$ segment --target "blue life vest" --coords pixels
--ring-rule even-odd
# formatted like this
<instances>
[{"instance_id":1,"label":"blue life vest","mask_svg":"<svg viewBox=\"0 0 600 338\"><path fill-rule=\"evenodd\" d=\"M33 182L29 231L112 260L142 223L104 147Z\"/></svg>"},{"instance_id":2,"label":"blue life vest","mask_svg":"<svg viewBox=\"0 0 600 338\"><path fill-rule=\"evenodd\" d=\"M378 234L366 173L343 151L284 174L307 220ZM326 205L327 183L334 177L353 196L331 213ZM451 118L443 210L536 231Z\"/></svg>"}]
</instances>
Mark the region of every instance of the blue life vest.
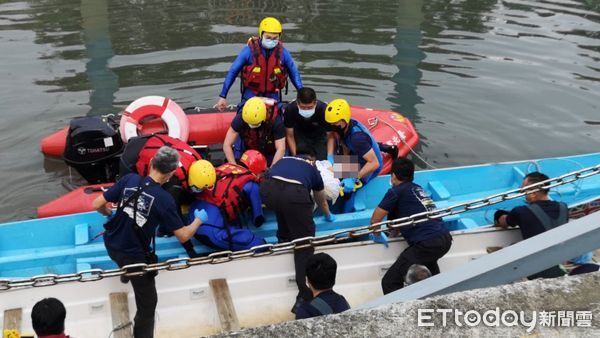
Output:
<instances>
[{"instance_id":1,"label":"blue life vest","mask_svg":"<svg viewBox=\"0 0 600 338\"><path fill-rule=\"evenodd\" d=\"M344 143L351 153L356 154L350 141L353 134L363 132L368 135L371 141L371 146L379 162L379 167L373 172L369 175L365 177L361 178L361 180L364 184L368 183L371 179L375 178L383 168L383 157L379 148L378 144L369 131L366 127L356 120L350 118L351 129L343 139ZM358 159L361 168L365 165L366 161L361 156Z\"/></svg>"}]
</instances>

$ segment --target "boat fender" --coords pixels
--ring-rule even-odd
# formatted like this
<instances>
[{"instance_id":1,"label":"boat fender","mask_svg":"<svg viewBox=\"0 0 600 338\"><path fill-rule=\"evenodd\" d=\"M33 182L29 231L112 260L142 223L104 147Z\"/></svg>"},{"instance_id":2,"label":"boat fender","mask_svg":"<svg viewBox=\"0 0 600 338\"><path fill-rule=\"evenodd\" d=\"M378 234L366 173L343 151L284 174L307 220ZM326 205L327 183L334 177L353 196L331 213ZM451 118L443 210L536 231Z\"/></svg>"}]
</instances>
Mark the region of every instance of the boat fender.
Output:
<instances>
[{"instance_id":1,"label":"boat fender","mask_svg":"<svg viewBox=\"0 0 600 338\"><path fill-rule=\"evenodd\" d=\"M187 142L189 134L189 121L182 108L173 101L168 98L157 96L147 96L138 99L131 103L125 110L120 121L120 133L124 142L127 142L130 138L138 136L144 122L151 119L160 118L166 126L168 135L181 140Z\"/></svg>"}]
</instances>

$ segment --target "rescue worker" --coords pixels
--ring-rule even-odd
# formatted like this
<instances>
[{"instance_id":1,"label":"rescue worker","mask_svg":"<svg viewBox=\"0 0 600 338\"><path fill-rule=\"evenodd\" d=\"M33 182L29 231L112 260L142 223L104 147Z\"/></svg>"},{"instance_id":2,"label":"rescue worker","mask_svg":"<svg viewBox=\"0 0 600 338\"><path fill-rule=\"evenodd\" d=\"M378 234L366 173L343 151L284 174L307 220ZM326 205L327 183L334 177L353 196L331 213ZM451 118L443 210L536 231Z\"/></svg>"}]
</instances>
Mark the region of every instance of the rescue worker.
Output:
<instances>
[{"instance_id":1,"label":"rescue worker","mask_svg":"<svg viewBox=\"0 0 600 338\"><path fill-rule=\"evenodd\" d=\"M433 276L440 273L437 261L449 251L452 242L452 238L444 222L437 219L431 219L411 227L401 228L399 232L409 245L400 255L388 270L384 276L381 283L384 295L404 287L406 273L413 264L420 264L426 266ZM414 163L406 158L399 158L393 161L390 178L392 186L387 192L373 213L370 222L372 224L379 223L387 216L388 221L436 209L434 202L418 184L413 183L414 173ZM375 237L385 238L385 234L381 233ZM399 231L393 231L391 236L396 236Z\"/></svg>"},{"instance_id":2,"label":"rescue worker","mask_svg":"<svg viewBox=\"0 0 600 338\"><path fill-rule=\"evenodd\" d=\"M265 220L263 213L258 184L261 175L267 168L265 156L254 150L247 150L240 159L241 165L226 163L214 169L210 163L203 165L192 165L189 174L189 185L195 193L196 200L190 207L190 219L196 210L206 210L209 219L196 232L195 237L199 242L219 249L236 251L247 249L266 242L263 238L254 234L250 229L244 227L243 217L250 209L252 217L251 222L256 227L261 226ZM195 255L195 252L187 251L190 256Z\"/></svg>"},{"instance_id":3,"label":"rescue worker","mask_svg":"<svg viewBox=\"0 0 600 338\"><path fill-rule=\"evenodd\" d=\"M344 208L344 212L349 212L353 211L354 192L379 174L383 166L383 158L379 146L367 128L356 120L351 118L351 111L350 106L346 100L342 99L335 99L327 105L325 113L325 121L330 124L336 133L329 133L327 147L327 158L333 165L336 146L338 142L342 149L343 155L350 155L357 156L357 160L359 164L359 170L356 178L347 177L343 179L341 183L344 194L350 194L345 203Z\"/></svg>"},{"instance_id":4,"label":"rescue worker","mask_svg":"<svg viewBox=\"0 0 600 338\"><path fill-rule=\"evenodd\" d=\"M542 189L542 190L526 194L525 198L528 205L515 207L509 212L505 210L498 210L494 215L494 225L498 227L505 228L509 226L519 226L522 234L523 239L527 239L568 222L568 206L564 203L550 200L548 196L549 189ZM565 275L565 271L558 265L556 265L547 269L527 277L528 279L545 278L552 278ZM521 187L542 182L549 179L548 176L539 172L533 172L526 175L522 183Z\"/></svg>"},{"instance_id":5,"label":"rescue worker","mask_svg":"<svg viewBox=\"0 0 600 338\"><path fill-rule=\"evenodd\" d=\"M302 86L301 77L291 55L281 41L282 25L276 18L266 17L259 24L259 36L250 38L233 63L228 72L216 105L219 110L223 111L227 105L226 97L238 74L242 71L242 98L240 106L248 99L255 96L270 97L280 103L282 95L282 90L286 87L288 76L294 86L298 91Z\"/></svg>"},{"instance_id":6,"label":"rescue worker","mask_svg":"<svg viewBox=\"0 0 600 338\"><path fill-rule=\"evenodd\" d=\"M150 166L150 161L154 156L159 148L166 145L176 150L179 154L180 162L172 178L162 186L173 196L178 206L191 203L193 197L188 193L187 174L192 163L203 158L190 145L176 138L163 134L155 134L153 135L136 137L129 140L121 156L119 177L134 172L142 176L148 175Z\"/></svg>"},{"instance_id":7,"label":"rescue worker","mask_svg":"<svg viewBox=\"0 0 600 338\"><path fill-rule=\"evenodd\" d=\"M159 224L167 230L172 232L181 243L188 241L194 234L200 225L208 218L204 210L196 210L194 219L189 225L185 226L182 221L172 196L160 187L170 180L179 165L180 160L178 152L174 149L164 145L156 153L150 162L149 175L144 177L134 173L123 176L120 180L92 202L94 209L107 216L112 215L105 225L104 242L109 256L120 267L127 265L139 263L155 263L159 260L155 253L154 237ZM131 277L130 281L133 287L137 311L134 320L134 337L154 337L154 319L157 302L157 293L155 283L155 273L149 273L143 275ZM113 216L111 209L106 206L108 202L118 203L118 208Z\"/></svg>"},{"instance_id":8,"label":"rescue worker","mask_svg":"<svg viewBox=\"0 0 600 338\"><path fill-rule=\"evenodd\" d=\"M284 157L270 168L260 186L260 195L263 202L267 207L275 212L278 225L277 234L279 242L288 242L302 237L315 236L315 223L313 217L313 208L315 200L325 217L326 221L331 222L335 221L335 215L331 213L325 197L323 181L318 171L314 165L314 154L310 154L308 150L298 148L296 157ZM314 248L311 247L294 251L296 282L299 290L293 310L294 313L296 309L303 301L312 300L312 293L305 283L305 272L307 259L314 253ZM311 196L311 191L313 192L314 202Z\"/></svg>"},{"instance_id":9,"label":"rescue worker","mask_svg":"<svg viewBox=\"0 0 600 338\"><path fill-rule=\"evenodd\" d=\"M223 151L228 162L232 164L236 164L242 153L246 150L252 149L261 152L267 159L268 165L272 165L282 158L285 153L285 132L282 118L277 102L272 99L257 97L251 97L244 105L242 109L242 114L237 114L232 121L224 140L223 147Z\"/></svg>"},{"instance_id":10,"label":"rescue worker","mask_svg":"<svg viewBox=\"0 0 600 338\"><path fill-rule=\"evenodd\" d=\"M330 128L329 124L325 120L325 109L327 104L317 99L315 91L312 88L304 87L298 90L296 100L292 102L285 108L284 117L284 123L286 130L286 139L290 155L296 155L296 146L307 148L314 152L317 160L326 160L327 156L327 135Z\"/></svg>"}]
</instances>

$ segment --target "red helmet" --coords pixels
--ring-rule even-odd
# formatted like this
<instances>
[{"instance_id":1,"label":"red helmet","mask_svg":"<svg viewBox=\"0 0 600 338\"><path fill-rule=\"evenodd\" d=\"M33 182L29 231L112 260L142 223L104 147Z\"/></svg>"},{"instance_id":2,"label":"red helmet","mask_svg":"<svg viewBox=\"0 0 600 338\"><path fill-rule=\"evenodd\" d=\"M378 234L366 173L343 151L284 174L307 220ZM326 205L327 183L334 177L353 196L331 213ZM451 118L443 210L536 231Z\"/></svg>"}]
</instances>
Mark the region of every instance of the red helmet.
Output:
<instances>
[{"instance_id":1,"label":"red helmet","mask_svg":"<svg viewBox=\"0 0 600 338\"><path fill-rule=\"evenodd\" d=\"M262 173L267 170L267 160L263 154L256 150L247 150L241 155L240 162L254 174L258 175Z\"/></svg>"}]
</instances>

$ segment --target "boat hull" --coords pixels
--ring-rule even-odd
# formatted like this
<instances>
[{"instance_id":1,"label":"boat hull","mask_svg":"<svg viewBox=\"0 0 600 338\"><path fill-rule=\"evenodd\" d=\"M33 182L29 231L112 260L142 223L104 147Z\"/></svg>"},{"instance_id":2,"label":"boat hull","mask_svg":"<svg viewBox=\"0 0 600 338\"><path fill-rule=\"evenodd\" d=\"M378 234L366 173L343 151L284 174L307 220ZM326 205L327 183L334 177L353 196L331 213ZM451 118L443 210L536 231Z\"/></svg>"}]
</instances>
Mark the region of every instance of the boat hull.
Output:
<instances>
[{"instance_id":1,"label":"boat hull","mask_svg":"<svg viewBox=\"0 0 600 338\"><path fill-rule=\"evenodd\" d=\"M183 270L160 272L157 278L158 299L156 331L156 337L185 337L202 336L216 333L220 330L217 312L208 283L210 279L226 278L240 323L243 328L270 324L293 319L290 311L297 292L294 275L293 254L287 253L264 257L243 259L222 264L198 266ZM80 337L106 337L112 328L109 298L111 292L128 292L130 314L134 312L135 303L131 286L120 283L119 278L106 278L99 281L87 283L74 282L45 287L2 292L2 306L8 308L23 308L27 313L36 301L51 294L61 300L67 307L66 330L70 335ZM382 295L380 281L387 268L392 264L407 244L401 239L392 239L388 248L371 242L364 242L334 245L316 249L326 252L336 259L338 266L335 290L347 298L352 308ZM487 248L507 246L521 239L519 230L480 229L480 230L455 232L453 245L449 253L438 262L443 273L486 254ZM24 315L23 327L30 327L29 316Z\"/></svg>"}]
</instances>

